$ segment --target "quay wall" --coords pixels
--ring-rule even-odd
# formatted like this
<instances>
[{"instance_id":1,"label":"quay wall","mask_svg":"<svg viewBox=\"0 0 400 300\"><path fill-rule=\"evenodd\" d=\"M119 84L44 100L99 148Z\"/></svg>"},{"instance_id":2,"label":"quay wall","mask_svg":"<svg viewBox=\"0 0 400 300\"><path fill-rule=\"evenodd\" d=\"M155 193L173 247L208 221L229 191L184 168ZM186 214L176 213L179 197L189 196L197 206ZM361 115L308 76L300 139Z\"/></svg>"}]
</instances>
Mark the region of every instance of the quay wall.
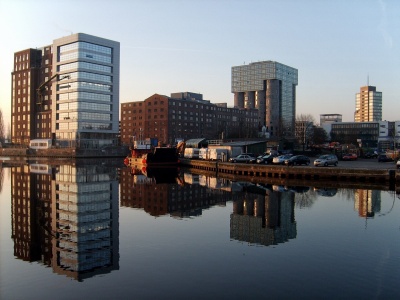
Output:
<instances>
[{"instance_id":1,"label":"quay wall","mask_svg":"<svg viewBox=\"0 0 400 300\"><path fill-rule=\"evenodd\" d=\"M350 182L372 184L387 184L391 185L400 184L400 172L395 170L381 169L370 169L360 168L356 169L336 167L314 167L298 166L294 167L290 166L264 165L232 163L182 159L181 160L182 165L194 169L214 172L220 176L227 177L234 177L250 179L254 177L261 178L292 180L297 180L305 182L310 181Z\"/></svg>"}]
</instances>

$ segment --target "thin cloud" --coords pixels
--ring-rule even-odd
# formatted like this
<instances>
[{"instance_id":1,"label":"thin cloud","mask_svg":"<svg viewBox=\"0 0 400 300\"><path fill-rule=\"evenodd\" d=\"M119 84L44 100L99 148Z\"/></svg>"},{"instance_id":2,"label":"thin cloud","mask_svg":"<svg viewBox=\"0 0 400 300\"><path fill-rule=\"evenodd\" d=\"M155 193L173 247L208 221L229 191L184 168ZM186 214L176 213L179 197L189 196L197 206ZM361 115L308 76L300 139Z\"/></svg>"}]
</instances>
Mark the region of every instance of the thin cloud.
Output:
<instances>
[{"instance_id":1,"label":"thin cloud","mask_svg":"<svg viewBox=\"0 0 400 300\"><path fill-rule=\"evenodd\" d=\"M194 52L211 53L215 53L214 51L210 51L199 49L181 48L177 48L159 47L139 46L123 46L126 48L132 49L151 50L161 51L180 52Z\"/></svg>"},{"instance_id":2,"label":"thin cloud","mask_svg":"<svg viewBox=\"0 0 400 300\"><path fill-rule=\"evenodd\" d=\"M388 30L388 23L387 16L386 3L382 0L378 0L381 10L381 21L379 27L379 31L380 29L381 33L386 45L390 48L392 48L393 44L393 39Z\"/></svg>"}]
</instances>

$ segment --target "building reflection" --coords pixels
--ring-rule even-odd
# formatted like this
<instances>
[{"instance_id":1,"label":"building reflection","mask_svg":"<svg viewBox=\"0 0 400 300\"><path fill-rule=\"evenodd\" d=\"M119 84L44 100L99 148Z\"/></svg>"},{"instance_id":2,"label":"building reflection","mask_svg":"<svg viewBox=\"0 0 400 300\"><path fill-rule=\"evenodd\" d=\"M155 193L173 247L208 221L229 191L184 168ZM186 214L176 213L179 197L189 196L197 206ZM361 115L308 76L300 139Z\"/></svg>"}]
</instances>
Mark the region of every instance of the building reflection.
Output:
<instances>
[{"instance_id":1,"label":"building reflection","mask_svg":"<svg viewBox=\"0 0 400 300\"><path fill-rule=\"evenodd\" d=\"M366 190L358 189L354 191L354 207L360 217L367 218L374 218L375 214L381 211L381 190Z\"/></svg>"},{"instance_id":2,"label":"building reflection","mask_svg":"<svg viewBox=\"0 0 400 300\"><path fill-rule=\"evenodd\" d=\"M50 265L52 244L51 227L51 186L52 180L51 167L47 167L37 172L31 174L29 165L22 165L11 168L12 198L12 237L14 240L14 255L23 260L31 262L41 260L46 264Z\"/></svg>"},{"instance_id":3,"label":"building reflection","mask_svg":"<svg viewBox=\"0 0 400 300\"><path fill-rule=\"evenodd\" d=\"M218 205L225 206L227 201L233 201L233 212L231 216L230 238L255 244L268 245L282 243L296 237L297 233L296 224L294 217L295 192L307 192L310 188L291 188L275 186L265 187L244 182L233 182L229 180L201 174L195 174L187 172L181 172L177 169L156 169L150 172L135 169L125 168L121 170L121 205L138 209L142 209L152 216L168 215L178 218L201 216L203 210Z\"/></svg>"},{"instance_id":4,"label":"building reflection","mask_svg":"<svg viewBox=\"0 0 400 300\"><path fill-rule=\"evenodd\" d=\"M214 206L225 206L227 201L232 201L233 198L240 198L240 196L231 193L231 186L228 180L219 178L212 178L207 176L183 172L176 168L168 169L157 169L142 171L129 168L122 168L120 172L121 192L120 190L121 205L127 207L142 209L151 215L157 217L167 215L176 218L188 218L202 215L202 210L210 208Z\"/></svg>"},{"instance_id":5,"label":"building reflection","mask_svg":"<svg viewBox=\"0 0 400 300\"><path fill-rule=\"evenodd\" d=\"M249 243L267 246L286 242L290 239L296 238L297 234L297 227L294 215L295 193L293 190L284 190L271 188L271 189L258 186L251 186L245 189L246 193L244 198L233 202L233 213L231 214L230 227L231 239Z\"/></svg>"},{"instance_id":6,"label":"building reflection","mask_svg":"<svg viewBox=\"0 0 400 300\"><path fill-rule=\"evenodd\" d=\"M12 236L14 240L14 253L16 257L28 261L40 261L44 264L52 267L54 272L65 275L80 281L98 274L108 273L119 268L119 231L118 182L116 168L75 160L75 161L56 165L36 164L16 166L11 168L12 184Z\"/></svg>"}]
</instances>

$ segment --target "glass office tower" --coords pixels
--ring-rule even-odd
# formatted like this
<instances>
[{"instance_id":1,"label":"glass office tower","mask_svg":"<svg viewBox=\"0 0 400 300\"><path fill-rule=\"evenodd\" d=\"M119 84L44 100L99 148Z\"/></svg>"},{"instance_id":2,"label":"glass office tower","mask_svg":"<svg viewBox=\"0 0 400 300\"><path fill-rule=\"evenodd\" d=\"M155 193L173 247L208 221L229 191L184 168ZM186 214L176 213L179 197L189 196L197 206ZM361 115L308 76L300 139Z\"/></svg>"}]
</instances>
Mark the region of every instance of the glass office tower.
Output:
<instances>
[{"instance_id":1,"label":"glass office tower","mask_svg":"<svg viewBox=\"0 0 400 300\"><path fill-rule=\"evenodd\" d=\"M52 94L56 96L52 103L52 133L60 146L75 146L81 148L98 148L116 143L116 137L119 131L118 125L119 119L119 76L120 54L120 44L117 42L81 33L77 33L69 36L54 40L53 45L53 75L57 75L56 84L51 84Z\"/></svg>"},{"instance_id":2,"label":"glass office tower","mask_svg":"<svg viewBox=\"0 0 400 300\"><path fill-rule=\"evenodd\" d=\"M267 130L272 138L294 138L295 134L296 98L296 86L298 83L298 70L274 61L263 61L245 65L232 67L232 93L234 93L234 106L240 108L255 108L259 110L259 126L265 125Z\"/></svg>"},{"instance_id":3,"label":"glass office tower","mask_svg":"<svg viewBox=\"0 0 400 300\"><path fill-rule=\"evenodd\" d=\"M376 91L376 87L372 86L365 86L360 88L360 92L356 94L356 109L354 117L354 122L367 122L382 121L382 92Z\"/></svg>"}]
</instances>

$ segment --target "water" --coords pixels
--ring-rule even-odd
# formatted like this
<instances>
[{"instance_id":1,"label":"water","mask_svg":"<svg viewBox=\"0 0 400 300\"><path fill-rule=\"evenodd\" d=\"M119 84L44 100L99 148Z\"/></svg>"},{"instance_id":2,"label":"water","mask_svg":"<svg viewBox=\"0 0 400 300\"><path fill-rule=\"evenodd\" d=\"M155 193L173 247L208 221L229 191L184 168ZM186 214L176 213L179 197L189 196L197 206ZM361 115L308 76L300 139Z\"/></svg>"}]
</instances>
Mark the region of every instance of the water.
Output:
<instances>
[{"instance_id":1,"label":"water","mask_svg":"<svg viewBox=\"0 0 400 300\"><path fill-rule=\"evenodd\" d=\"M123 299L127 298L148 299L203 299L208 298L237 299L258 297L285 298L343 298L398 299L400 295L398 284L400 280L400 200L394 192L373 190L275 186L266 184L260 185L223 179L173 170L147 170L147 176L109 162L56 162L49 166L44 162L1 169L0 219L0 299L69 299L74 298ZM157 176L162 173L170 176Z\"/></svg>"}]
</instances>

